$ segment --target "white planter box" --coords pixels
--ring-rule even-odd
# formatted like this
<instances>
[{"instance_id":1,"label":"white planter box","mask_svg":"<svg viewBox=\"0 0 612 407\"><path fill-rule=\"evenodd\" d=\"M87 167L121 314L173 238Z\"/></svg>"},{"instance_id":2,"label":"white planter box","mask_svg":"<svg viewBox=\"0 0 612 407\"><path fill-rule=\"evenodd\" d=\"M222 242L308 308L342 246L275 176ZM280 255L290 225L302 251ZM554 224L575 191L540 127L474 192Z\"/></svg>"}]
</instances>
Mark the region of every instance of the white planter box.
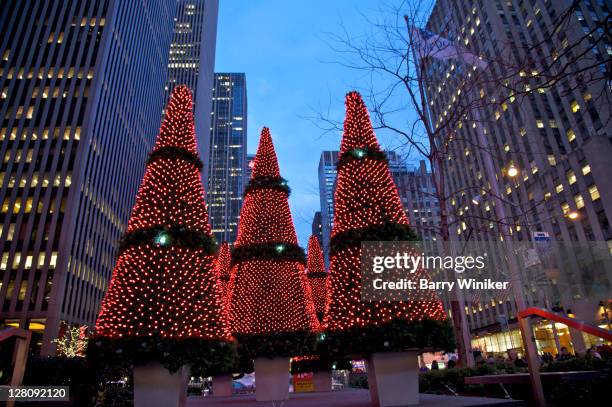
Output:
<instances>
[{"instance_id":1,"label":"white planter box","mask_svg":"<svg viewBox=\"0 0 612 407\"><path fill-rule=\"evenodd\" d=\"M414 351L407 351L405 352L375 353L370 356L367 367L368 371L368 382L370 390L372 405L376 407L391 407L413 405L419 404L419 395L418 354Z\"/></svg>"},{"instance_id":2,"label":"white planter box","mask_svg":"<svg viewBox=\"0 0 612 407\"><path fill-rule=\"evenodd\" d=\"M213 376L212 381L212 389L214 397L226 397L232 395L232 383L233 381L232 374L225 374L223 375Z\"/></svg>"},{"instance_id":3,"label":"white planter box","mask_svg":"<svg viewBox=\"0 0 612 407\"><path fill-rule=\"evenodd\" d=\"M185 407L189 369L185 366L172 375L168 370L158 363L152 363L141 366L135 366L133 371L134 381L134 407Z\"/></svg>"},{"instance_id":4,"label":"white planter box","mask_svg":"<svg viewBox=\"0 0 612 407\"><path fill-rule=\"evenodd\" d=\"M317 392L332 391L332 375L330 371L318 371L313 374L313 379L314 391Z\"/></svg>"},{"instance_id":5,"label":"white planter box","mask_svg":"<svg viewBox=\"0 0 612 407\"><path fill-rule=\"evenodd\" d=\"M280 401L288 399L289 391L289 380L290 376L289 369L290 358L283 358L277 357L272 359L266 358L257 358L254 360L256 397L256 401Z\"/></svg>"}]
</instances>

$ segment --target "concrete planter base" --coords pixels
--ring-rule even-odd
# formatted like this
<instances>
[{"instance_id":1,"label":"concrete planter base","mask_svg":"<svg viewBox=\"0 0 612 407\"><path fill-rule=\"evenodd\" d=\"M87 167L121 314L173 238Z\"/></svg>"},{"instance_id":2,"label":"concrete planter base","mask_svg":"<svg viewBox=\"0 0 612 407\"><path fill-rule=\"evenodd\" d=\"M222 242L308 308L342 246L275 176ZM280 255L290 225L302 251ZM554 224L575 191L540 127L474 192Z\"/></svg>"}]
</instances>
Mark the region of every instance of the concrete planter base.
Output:
<instances>
[{"instance_id":1,"label":"concrete planter base","mask_svg":"<svg viewBox=\"0 0 612 407\"><path fill-rule=\"evenodd\" d=\"M314 391L317 392L332 391L332 376L330 371L320 371L313 374L313 381Z\"/></svg>"},{"instance_id":2,"label":"concrete planter base","mask_svg":"<svg viewBox=\"0 0 612 407\"><path fill-rule=\"evenodd\" d=\"M146 365L134 367L133 373L134 379L134 407L185 407L189 369L185 366L172 375L168 370L158 363L152 363Z\"/></svg>"},{"instance_id":3,"label":"concrete planter base","mask_svg":"<svg viewBox=\"0 0 612 407\"><path fill-rule=\"evenodd\" d=\"M266 358L257 358L254 360L256 397L256 401L278 401L287 400L289 395L289 358L283 358L277 357L272 359Z\"/></svg>"},{"instance_id":4,"label":"concrete planter base","mask_svg":"<svg viewBox=\"0 0 612 407\"><path fill-rule=\"evenodd\" d=\"M390 407L414 405L419 404L418 355L416 351L407 351L405 352L375 353L370 356L367 367L368 371L368 380L372 405L376 407Z\"/></svg>"},{"instance_id":5,"label":"concrete planter base","mask_svg":"<svg viewBox=\"0 0 612 407\"><path fill-rule=\"evenodd\" d=\"M214 397L227 397L232 395L232 383L233 381L231 373L222 375L213 376L212 381L212 393Z\"/></svg>"}]
</instances>

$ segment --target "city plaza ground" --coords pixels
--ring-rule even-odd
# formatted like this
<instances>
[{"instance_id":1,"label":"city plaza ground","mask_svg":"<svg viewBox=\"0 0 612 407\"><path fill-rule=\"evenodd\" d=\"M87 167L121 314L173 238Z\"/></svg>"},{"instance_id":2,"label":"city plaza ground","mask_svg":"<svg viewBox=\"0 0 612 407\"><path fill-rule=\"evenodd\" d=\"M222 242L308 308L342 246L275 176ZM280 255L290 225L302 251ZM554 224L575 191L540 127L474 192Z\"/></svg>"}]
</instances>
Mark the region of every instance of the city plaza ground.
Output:
<instances>
[{"instance_id":1,"label":"city plaza ground","mask_svg":"<svg viewBox=\"0 0 612 407\"><path fill-rule=\"evenodd\" d=\"M372 407L369 390L362 389L338 390L337 391L325 392L291 393L289 400L277 405L287 407L310 407L314 406L321 407ZM429 394L420 394L420 406L433 407L502 406L525 406L526 404L519 400L509 400L489 398L433 395ZM271 402L255 402L255 394L249 395L238 395L230 397L188 397L187 407L258 407L271 406Z\"/></svg>"}]
</instances>

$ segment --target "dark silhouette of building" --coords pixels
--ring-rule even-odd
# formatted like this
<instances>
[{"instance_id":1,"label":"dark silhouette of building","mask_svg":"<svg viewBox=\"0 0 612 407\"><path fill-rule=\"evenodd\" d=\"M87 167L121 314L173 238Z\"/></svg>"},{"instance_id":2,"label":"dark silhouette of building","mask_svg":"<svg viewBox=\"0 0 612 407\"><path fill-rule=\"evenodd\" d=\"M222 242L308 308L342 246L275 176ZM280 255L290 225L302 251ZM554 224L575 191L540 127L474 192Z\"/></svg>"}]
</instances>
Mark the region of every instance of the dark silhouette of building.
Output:
<instances>
[{"instance_id":1,"label":"dark silhouette of building","mask_svg":"<svg viewBox=\"0 0 612 407\"><path fill-rule=\"evenodd\" d=\"M0 173L0 242L1 256L0 323L5 326L17 326L32 330L34 351L50 352L63 324L92 326L114 265L117 244L132 208L147 156L159 127L159 114L162 109L175 4L172 0L129 1L105 0L43 1L32 0L13 1L6 0L0 9L0 155L2 159Z\"/></svg>"}]
</instances>

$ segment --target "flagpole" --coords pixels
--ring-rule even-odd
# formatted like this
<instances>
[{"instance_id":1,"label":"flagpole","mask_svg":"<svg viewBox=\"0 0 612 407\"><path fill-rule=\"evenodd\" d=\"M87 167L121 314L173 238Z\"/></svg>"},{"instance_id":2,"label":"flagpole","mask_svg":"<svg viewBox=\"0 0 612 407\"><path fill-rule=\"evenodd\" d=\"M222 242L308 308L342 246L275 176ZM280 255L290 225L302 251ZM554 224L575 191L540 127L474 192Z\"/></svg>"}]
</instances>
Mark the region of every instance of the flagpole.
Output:
<instances>
[{"instance_id":1,"label":"flagpole","mask_svg":"<svg viewBox=\"0 0 612 407\"><path fill-rule=\"evenodd\" d=\"M460 359L464 359L464 362L467 367L475 367L475 362L471 344L471 337L465 309L465 299L462 291L456 287L454 289L455 300L450 299L451 313L454 325L460 325L455 328L455 333L458 344L458 351ZM415 57L415 68L419 93L423 102L423 115L427 121L426 125L431 129L433 125L427 101L427 94L425 93L419 72L419 66L420 56L415 49L413 36L410 33L410 25L408 15L404 16L407 28L410 49ZM442 244L445 254L450 254L450 240L446 241L442 240ZM438 174L443 174L442 168L437 168ZM447 229L447 238L450 239L450 234ZM434 160L430 163L434 166ZM408 57L406 63L410 62ZM440 198L445 199L445 197Z\"/></svg>"},{"instance_id":2,"label":"flagpole","mask_svg":"<svg viewBox=\"0 0 612 407\"><path fill-rule=\"evenodd\" d=\"M546 402L539 370L540 366L533 331L529 317L521 318L517 311L517 318L528 362L528 366L534 399L537 406L545 406ZM501 230L503 234L502 238L505 248L511 281L511 286L517 310L518 312L527 308L521 285L521 277L517 260L514 254L514 246L511 239L508 225L501 224ZM495 213L499 221L506 219L505 204L501 199L500 190L493 161L491 155L485 151L482 155L488 180L491 186L494 203ZM475 107L472 112L478 125L476 131L480 148L486 150L488 145L488 141L483 129L479 108ZM460 62L469 65L465 59L466 53L455 46L455 51ZM418 78L420 91L422 86ZM405 19L408 25L408 19L405 15ZM477 58L474 64L478 64Z\"/></svg>"}]
</instances>

